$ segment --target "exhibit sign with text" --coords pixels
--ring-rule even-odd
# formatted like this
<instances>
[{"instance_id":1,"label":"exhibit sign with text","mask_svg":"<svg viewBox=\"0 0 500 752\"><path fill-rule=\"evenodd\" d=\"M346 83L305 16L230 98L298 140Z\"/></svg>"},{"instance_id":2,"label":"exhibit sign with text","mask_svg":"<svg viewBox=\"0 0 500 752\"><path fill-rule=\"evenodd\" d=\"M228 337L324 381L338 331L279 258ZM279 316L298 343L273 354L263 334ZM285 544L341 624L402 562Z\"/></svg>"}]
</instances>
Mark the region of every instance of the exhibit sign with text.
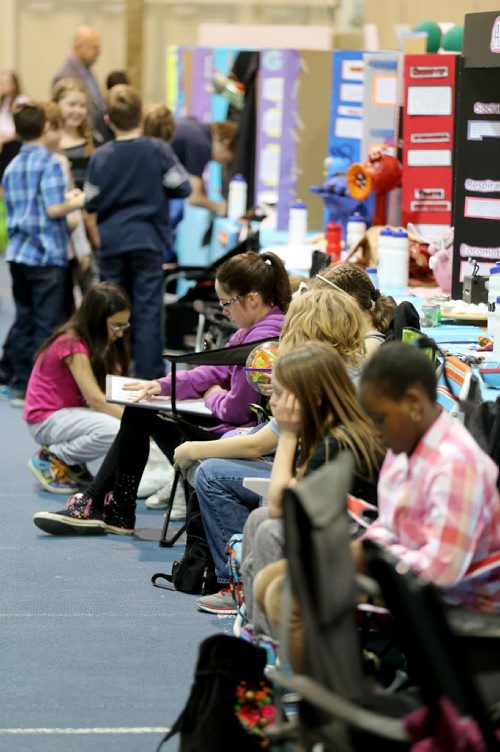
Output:
<instances>
[{"instance_id":1,"label":"exhibit sign with text","mask_svg":"<svg viewBox=\"0 0 500 752\"><path fill-rule=\"evenodd\" d=\"M500 45L496 44L500 25L500 12L466 14L464 32L464 54L460 60L457 82L457 115L453 209L455 232L452 293L455 298L460 297L463 279L472 272L471 259L479 264L480 274L487 275L491 266L500 259L500 161L498 157L500 145Z\"/></svg>"}]
</instances>

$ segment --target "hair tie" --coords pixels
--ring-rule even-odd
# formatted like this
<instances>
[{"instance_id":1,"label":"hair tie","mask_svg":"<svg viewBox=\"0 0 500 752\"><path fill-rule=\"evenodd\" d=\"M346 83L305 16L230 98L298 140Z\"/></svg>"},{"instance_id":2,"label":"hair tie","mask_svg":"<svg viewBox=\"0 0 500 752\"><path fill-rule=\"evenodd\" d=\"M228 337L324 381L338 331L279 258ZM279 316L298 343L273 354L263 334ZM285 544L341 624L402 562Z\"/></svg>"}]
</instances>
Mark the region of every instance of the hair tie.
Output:
<instances>
[{"instance_id":1,"label":"hair tie","mask_svg":"<svg viewBox=\"0 0 500 752\"><path fill-rule=\"evenodd\" d=\"M267 257L264 261L265 264L271 266L272 266L272 263L270 259L268 258Z\"/></svg>"},{"instance_id":2,"label":"hair tie","mask_svg":"<svg viewBox=\"0 0 500 752\"><path fill-rule=\"evenodd\" d=\"M377 301L381 295L381 293L379 289L375 288L373 294L373 298L372 296L373 301Z\"/></svg>"}]
</instances>

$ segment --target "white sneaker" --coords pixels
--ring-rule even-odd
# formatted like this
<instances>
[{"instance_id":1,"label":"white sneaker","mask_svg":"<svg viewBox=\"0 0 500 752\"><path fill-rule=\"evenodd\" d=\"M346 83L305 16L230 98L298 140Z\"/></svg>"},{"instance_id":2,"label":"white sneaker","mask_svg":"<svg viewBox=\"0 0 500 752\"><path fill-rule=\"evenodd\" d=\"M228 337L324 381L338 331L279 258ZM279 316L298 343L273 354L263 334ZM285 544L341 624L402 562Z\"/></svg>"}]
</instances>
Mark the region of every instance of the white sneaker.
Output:
<instances>
[{"instance_id":1,"label":"white sneaker","mask_svg":"<svg viewBox=\"0 0 500 752\"><path fill-rule=\"evenodd\" d=\"M172 481L169 481L146 499L145 506L150 509L165 509L170 495L172 485Z\"/></svg>"},{"instance_id":2,"label":"white sneaker","mask_svg":"<svg viewBox=\"0 0 500 752\"><path fill-rule=\"evenodd\" d=\"M147 498L173 480L174 471L169 461L153 441L152 441L148 462L144 470L137 493L137 498Z\"/></svg>"},{"instance_id":3,"label":"white sneaker","mask_svg":"<svg viewBox=\"0 0 500 752\"><path fill-rule=\"evenodd\" d=\"M146 507L150 509L165 509L167 508L172 486L172 480L147 499L145 503ZM179 481L176 491L170 517L172 521L184 520L186 516L186 505L183 485Z\"/></svg>"}]
</instances>

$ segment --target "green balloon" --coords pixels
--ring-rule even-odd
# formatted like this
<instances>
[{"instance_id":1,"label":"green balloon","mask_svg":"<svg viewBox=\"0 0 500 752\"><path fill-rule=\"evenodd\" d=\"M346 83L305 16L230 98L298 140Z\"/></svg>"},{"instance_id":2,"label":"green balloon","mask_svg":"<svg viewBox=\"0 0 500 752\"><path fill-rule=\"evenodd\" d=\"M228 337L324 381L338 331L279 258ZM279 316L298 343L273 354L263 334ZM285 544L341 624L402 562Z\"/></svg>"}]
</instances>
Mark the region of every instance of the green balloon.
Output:
<instances>
[{"instance_id":1,"label":"green balloon","mask_svg":"<svg viewBox=\"0 0 500 752\"><path fill-rule=\"evenodd\" d=\"M427 52L437 52L441 45L441 30L437 22L430 20L426 20L421 22L414 27L414 31L419 32L427 32Z\"/></svg>"},{"instance_id":2,"label":"green balloon","mask_svg":"<svg viewBox=\"0 0 500 752\"><path fill-rule=\"evenodd\" d=\"M445 51L454 52L461 52L463 47L463 38L464 30L463 26L454 26L447 31L444 35L442 41L442 47Z\"/></svg>"}]
</instances>

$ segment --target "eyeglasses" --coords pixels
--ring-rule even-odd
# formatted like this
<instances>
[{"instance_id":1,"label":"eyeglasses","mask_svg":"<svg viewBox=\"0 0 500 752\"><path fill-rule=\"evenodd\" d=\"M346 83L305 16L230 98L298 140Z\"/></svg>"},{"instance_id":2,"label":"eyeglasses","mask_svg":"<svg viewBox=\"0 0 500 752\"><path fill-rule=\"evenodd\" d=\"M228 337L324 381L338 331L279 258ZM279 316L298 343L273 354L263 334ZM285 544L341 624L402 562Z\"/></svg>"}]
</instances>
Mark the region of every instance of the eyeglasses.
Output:
<instances>
[{"instance_id":1,"label":"eyeglasses","mask_svg":"<svg viewBox=\"0 0 500 752\"><path fill-rule=\"evenodd\" d=\"M237 295L232 298L226 301L219 301L219 304L222 310L226 309L228 307L240 299L243 296Z\"/></svg>"},{"instance_id":2,"label":"eyeglasses","mask_svg":"<svg viewBox=\"0 0 500 752\"><path fill-rule=\"evenodd\" d=\"M112 331L116 333L125 331L129 329L132 323L128 322L126 323L120 324L122 323L107 324Z\"/></svg>"}]
</instances>

